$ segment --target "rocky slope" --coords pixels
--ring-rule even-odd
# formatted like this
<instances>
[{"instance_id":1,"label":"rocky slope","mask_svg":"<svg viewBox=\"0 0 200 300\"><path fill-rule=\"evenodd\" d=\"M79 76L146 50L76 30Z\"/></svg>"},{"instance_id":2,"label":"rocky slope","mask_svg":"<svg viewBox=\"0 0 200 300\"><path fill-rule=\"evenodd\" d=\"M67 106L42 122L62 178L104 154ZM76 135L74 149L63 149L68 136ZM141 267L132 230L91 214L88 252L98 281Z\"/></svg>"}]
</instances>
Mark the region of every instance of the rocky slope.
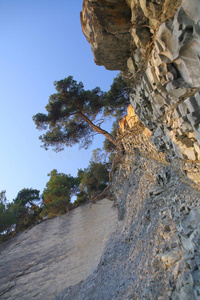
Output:
<instances>
[{"instance_id":1,"label":"rocky slope","mask_svg":"<svg viewBox=\"0 0 200 300\"><path fill-rule=\"evenodd\" d=\"M55 300L92 300L119 300L124 299L128 300L155 299L163 300L172 299L177 300L200 299L200 257L199 253L200 243L200 211L199 202L200 192L197 185L193 184L181 175L180 170L166 162L165 154L158 152L155 146L150 141L151 133L142 123L135 118L136 122L128 126L121 137L126 151L114 173L111 190L115 198L115 204L118 208L119 221L118 226L108 241L98 267L87 279L63 291ZM129 116L134 117L134 112L129 110Z\"/></svg>"},{"instance_id":2,"label":"rocky slope","mask_svg":"<svg viewBox=\"0 0 200 300\"><path fill-rule=\"evenodd\" d=\"M108 69L122 71L124 78L129 81L132 88L131 103L137 113L128 111L128 116L123 118L120 123L121 131L121 140L126 151L113 176L112 193L115 197L119 212L120 224L108 242L98 267L86 280L64 291L55 299L59 300L79 299L120 299L175 299L200 299L200 207L199 203L200 165L200 97L199 93L200 83L200 61L199 57L200 43L200 0L177 0L173 1L163 0L138 1L134 0L84 0L81 18L83 32L90 44L97 64L103 65Z\"/></svg>"},{"instance_id":3,"label":"rocky slope","mask_svg":"<svg viewBox=\"0 0 200 300\"><path fill-rule=\"evenodd\" d=\"M2 264L2 293L0 299L39 299L74 300L187 300L200 299L200 180L200 97L199 93L200 83L200 61L199 57L200 41L200 0L126 0L84 0L81 18L83 32L91 45L96 63L109 69L122 71L124 77L132 85L131 103L134 109L129 105L127 116L120 121L120 140L125 148L124 154L119 156L112 178L111 193L115 201L98 202L90 207L79 208L68 215L39 225L32 229L33 235L30 239L28 233L24 233L3 245L1 258ZM81 252L73 250L81 236L80 246ZM59 220L64 220L64 225L55 226ZM73 217L80 215L83 209L85 217ZM41 254L45 261L36 260ZM91 215L87 208L96 210ZM22 249L27 249L27 255L23 254ZM48 238L45 242L43 237L46 233ZM20 264L20 258L25 262Z\"/></svg>"}]
</instances>

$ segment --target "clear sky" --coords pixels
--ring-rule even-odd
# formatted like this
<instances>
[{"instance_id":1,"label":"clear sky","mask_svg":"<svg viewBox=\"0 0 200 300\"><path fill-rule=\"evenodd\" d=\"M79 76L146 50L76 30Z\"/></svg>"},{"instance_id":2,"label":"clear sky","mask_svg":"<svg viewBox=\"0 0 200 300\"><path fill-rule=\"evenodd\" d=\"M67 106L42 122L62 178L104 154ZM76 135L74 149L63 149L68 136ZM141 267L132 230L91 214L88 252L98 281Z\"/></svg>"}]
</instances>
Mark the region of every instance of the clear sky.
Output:
<instances>
[{"instance_id":1,"label":"clear sky","mask_svg":"<svg viewBox=\"0 0 200 300\"><path fill-rule=\"evenodd\" d=\"M45 112L45 107L51 94L55 92L53 82L71 75L78 81L82 81L86 89L91 89L98 86L104 91L108 90L118 72L109 71L102 67L95 65L93 56L90 46L81 31L80 18L80 12L82 8L82 0L0 0L0 107L1 111L0 124L0 139L1 143L0 150L0 190L6 190L7 199L11 201L21 189L26 188L40 189L41 194L49 178L47 175L51 170L56 169L60 172L76 176L78 168L87 167L92 150L100 146L103 138L97 139L89 150L78 150L78 147L68 148L64 151L56 153L51 150L44 151L38 138L41 133L36 128L31 116L39 112Z\"/></svg>"}]
</instances>

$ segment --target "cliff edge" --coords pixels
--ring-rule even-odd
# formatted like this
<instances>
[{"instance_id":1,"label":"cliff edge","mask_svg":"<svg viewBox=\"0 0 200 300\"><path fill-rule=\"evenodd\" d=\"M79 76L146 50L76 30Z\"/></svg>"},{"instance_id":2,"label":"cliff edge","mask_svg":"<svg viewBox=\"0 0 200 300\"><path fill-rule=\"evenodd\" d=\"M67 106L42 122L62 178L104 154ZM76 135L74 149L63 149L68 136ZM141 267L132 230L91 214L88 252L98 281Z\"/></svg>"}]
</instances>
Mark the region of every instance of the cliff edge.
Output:
<instances>
[{"instance_id":1,"label":"cliff edge","mask_svg":"<svg viewBox=\"0 0 200 300\"><path fill-rule=\"evenodd\" d=\"M121 125L121 138L125 151L114 173L111 188L112 194L115 198L115 204L118 210L119 225L113 233L107 243L97 268L87 279L63 291L55 300L92 300L119 300L123 299L132 300L156 300L167 300L200 299L200 257L199 253L200 241L200 208L199 204L200 192L197 185L182 174L176 165L171 165L167 162L165 153L159 152L156 147L151 141L151 133L135 115L134 109L129 107L127 117Z\"/></svg>"},{"instance_id":2,"label":"cliff edge","mask_svg":"<svg viewBox=\"0 0 200 300\"><path fill-rule=\"evenodd\" d=\"M115 201L104 200L90 206L79 207L68 215L45 222L30 230L33 234L31 239L26 232L7 242L2 250L1 281L1 299L17 299L94 300L200 300L200 120L200 0L194 0L84 0L81 16L82 29L93 51L95 62L111 70L120 70L132 89L127 115L120 122L120 133L119 138L123 145L124 153L118 157L118 162L113 173L110 190ZM43 243L44 229L50 240ZM19 254L22 247L28 251L25 256ZM16 250L23 263L15 259ZM40 260L41 254L44 260ZM90 209L94 210L91 215Z\"/></svg>"},{"instance_id":3,"label":"cliff edge","mask_svg":"<svg viewBox=\"0 0 200 300\"><path fill-rule=\"evenodd\" d=\"M132 105L127 114L120 122L121 134L120 139L126 151L114 173L111 188L118 210L120 225L109 240L96 270L84 281L62 292L56 299L61 300L81 299L116 300L126 299L133 300L170 300L200 299L200 193L199 189L200 179L200 58L200 0L177 0L173 1L163 0L138 1L134 0L84 0L81 18L83 32L91 46L97 65L103 65L110 70L120 70L132 89L130 101Z\"/></svg>"},{"instance_id":4,"label":"cliff edge","mask_svg":"<svg viewBox=\"0 0 200 300\"><path fill-rule=\"evenodd\" d=\"M167 0L146 1L126 0L114 0L110 1L98 0L94 1L84 0L81 18L83 32L90 44L97 64L102 65L111 70L120 70L132 88L131 102L139 118L152 133L152 140L158 150L166 153L168 161L179 166L180 170L194 182L200 184L200 164L200 96L199 92L200 86L200 0L171 1Z\"/></svg>"}]
</instances>

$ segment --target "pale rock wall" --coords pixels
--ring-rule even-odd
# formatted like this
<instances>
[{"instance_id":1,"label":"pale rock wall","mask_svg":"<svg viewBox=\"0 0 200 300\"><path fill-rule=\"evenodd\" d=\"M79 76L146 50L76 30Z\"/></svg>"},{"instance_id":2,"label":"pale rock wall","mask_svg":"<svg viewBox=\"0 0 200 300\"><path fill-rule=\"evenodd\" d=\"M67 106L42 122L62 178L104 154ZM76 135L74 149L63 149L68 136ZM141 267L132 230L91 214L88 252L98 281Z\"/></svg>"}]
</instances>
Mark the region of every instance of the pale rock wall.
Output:
<instances>
[{"instance_id":1,"label":"pale rock wall","mask_svg":"<svg viewBox=\"0 0 200 300\"><path fill-rule=\"evenodd\" d=\"M165 154L158 152L155 146L150 141L150 137L144 133L144 126L141 122L133 127L128 129L129 133L124 132L122 140L126 153L115 171L111 187L111 191L116 200L114 204L118 207L119 217L119 224L109 240L97 268L87 279L61 292L54 300L103 300L180 300L200 300L200 257L199 253L200 243L200 225L199 221L200 213L199 201L200 193L189 181L183 178L174 166L169 166L165 159Z\"/></svg>"},{"instance_id":2,"label":"pale rock wall","mask_svg":"<svg viewBox=\"0 0 200 300\"><path fill-rule=\"evenodd\" d=\"M200 1L196 0L190 1L183 0L176 12L175 15L160 25L156 35L155 42L151 58L148 63L146 71L140 82L136 83L131 98L131 102L140 118L152 132L152 140L160 151L165 151L168 155L168 159L172 161L175 156L187 161L193 162L197 171L195 175L191 171L192 167L182 169L189 175L187 176L199 184L200 180L199 172L200 150L200 131L199 127L200 121L200 96L199 92L200 84L200 61L199 57L200 49Z\"/></svg>"},{"instance_id":3,"label":"pale rock wall","mask_svg":"<svg viewBox=\"0 0 200 300\"><path fill-rule=\"evenodd\" d=\"M200 81L199 47L200 23L200 0L145 0L84 0L81 18L83 31L91 45L96 63L110 69L120 69L133 87L131 103L135 110L129 107L128 116L123 118L120 139L123 144L125 151L112 177L111 193L115 198L119 221L116 218L116 213L108 199L91 206L80 207L68 215L45 222L18 236L0 247L1 253L1 299L51 299L56 296L55 300L156 300L200 300L200 207L199 203L200 195L199 189L200 177L199 167L200 155L200 97L199 93Z\"/></svg>"},{"instance_id":4,"label":"pale rock wall","mask_svg":"<svg viewBox=\"0 0 200 300\"><path fill-rule=\"evenodd\" d=\"M186 175L192 180L199 184L200 180L200 98L199 90L200 82L200 0L194 0L151 0L147 1L123 0L108 1L104 0L87 0L83 1L82 24L83 31L91 46L97 64L102 65L111 70L121 70L125 79L129 81L132 88L131 102L139 118L152 132L152 140L160 151L167 153L168 162L176 159L176 163L182 171Z\"/></svg>"},{"instance_id":5,"label":"pale rock wall","mask_svg":"<svg viewBox=\"0 0 200 300\"><path fill-rule=\"evenodd\" d=\"M102 65L102 60L103 60L105 67L112 70L119 69L126 70L126 62L130 54L130 40L131 36L129 30L130 32L131 23L130 19L131 15L131 11L127 4L126 4L124 0L114 0L110 1L102 0L93 1L83 0L83 8L81 14L81 19L82 29L84 34L91 45L95 60L96 63Z\"/></svg>"},{"instance_id":6,"label":"pale rock wall","mask_svg":"<svg viewBox=\"0 0 200 300\"><path fill-rule=\"evenodd\" d=\"M117 211L113 207L113 202L109 200L105 199L95 204L87 204L76 209L65 215L48 220L34 227L30 230L19 234L12 239L0 245L0 299L5 300L33 300L49 300L53 298L66 288L74 285L85 279L94 271L97 266L108 239L117 226Z\"/></svg>"},{"instance_id":7,"label":"pale rock wall","mask_svg":"<svg viewBox=\"0 0 200 300\"><path fill-rule=\"evenodd\" d=\"M120 122L120 136L125 152L112 177L111 192L115 199L119 214L119 225L109 240L97 268L87 279L59 294L56 300L103 300L189 300L200 300L200 207L199 144L200 140L199 131L200 118L199 113L200 102L199 91L200 66L199 61L199 40L200 0L171 1L163 0L130 0L124 1L88 0L84 1L82 19L83 31L91 45L96 63L110 69L120 69L132 87L131 103L135 110L131 110ZM106 29L114 23L106 15L117 17L117 6L126 5L130 8L130 24L126 13L126 36L130 35L124 43L111 43L120 32L120 39L123 40L123 32L120 23L123 18L120 13L114 31ZM138 120L131 125L129 115ZM108 32L112 39L107 39ZM98 47L102 55L98 55ZM100 11L103 17L100 21Z\"/></svg>"},{"instance_id":8,"label":"pale rock wall","mask_svg":"<svg viewBox=\"0 0 200 300\"><path fill-rule=\"evenodd\" d=\"M127 107L127 115L122 118L119 122L119 128L122 133L124 133L129 128L131 128L135 126L139 121L138 116L136 114L134 109L131 104Z\"/></svg>"}]
</instances>

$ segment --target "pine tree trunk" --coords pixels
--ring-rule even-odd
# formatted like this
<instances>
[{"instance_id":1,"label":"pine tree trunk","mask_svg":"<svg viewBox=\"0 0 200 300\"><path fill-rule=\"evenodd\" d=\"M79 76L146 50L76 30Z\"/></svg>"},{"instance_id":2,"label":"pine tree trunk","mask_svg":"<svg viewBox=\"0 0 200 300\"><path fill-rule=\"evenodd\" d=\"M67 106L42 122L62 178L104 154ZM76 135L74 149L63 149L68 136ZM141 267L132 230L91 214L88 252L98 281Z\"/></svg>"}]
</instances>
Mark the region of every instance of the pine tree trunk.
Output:
<instances>
[{"instance_id":1,"label":"pine tree trunk","mask_svg":"<svg viewBox=\"0 0 200 300\"><path fill-rule=\"evenodd\" d=\"M79 113L80 117L82 117L84 121L88 123L92 128L95 131L103 135L116 146L117 144L117 143L116 139L105 130L102 129L98 126L97 126L89 119L83 114L81 113Z\"/></svg>"}]
</instances>

